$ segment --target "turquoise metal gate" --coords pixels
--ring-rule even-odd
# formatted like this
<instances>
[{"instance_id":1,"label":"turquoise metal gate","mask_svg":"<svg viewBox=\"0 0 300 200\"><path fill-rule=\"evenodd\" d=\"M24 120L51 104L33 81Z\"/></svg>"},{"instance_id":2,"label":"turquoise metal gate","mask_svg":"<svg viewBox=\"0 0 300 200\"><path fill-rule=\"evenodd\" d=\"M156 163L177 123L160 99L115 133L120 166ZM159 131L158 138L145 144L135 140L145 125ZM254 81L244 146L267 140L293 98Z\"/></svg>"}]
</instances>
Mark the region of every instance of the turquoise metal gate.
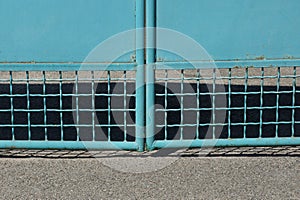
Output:
<instances>
[{"instance_id":1,"label":"turquoise metal gate","mask_svg":"<svg viewBox=\"0 0 300 200\"><path fill-rule=\"evenodd\" d=\"M299 13L300 5L297 0L284 1L278 0L232 0L224 2L207 0L190 0L188 3L180 0L92 0L84 1L78 0L52 1L25 0L21 2L16 0L0 0L0 17L1 31L0 55L0 148L15 148L120 149L139 150L159 148L216 146L300 145L299 69L300 63ZM85 60L93 48L110 36L131 29L137 30L129 36L133 40L130 47L135 50L110 61L103 55L92 57L91 63ZM159 27L176 30L192 37L188 40L201 45L212 56L207 59L185 59L183 55L159 48L166 44L170 46L177 43L187 52L194 52L176 38L164 37ZM118 14L112 15L113 10L118 10ZM119 44L111 49L123 47Z\"/></svg>"},{"instance_id":2,"label":"turquoise metal gate","mask_svg":"<svg viewBox=\"0 0 300 200\"><path fill-rule=\"evenodd\" d=\"M195 49L186 45L189 40L168 40L161 31L148 31L147 40L147 46L157 46L147 50L147 93L146 97L147 115L147 149L164 148L220 146L257 146L300 145L299 116L299 78L300 54L298 49L300 42L298 35L300 18L295 16L300 6L298 1L283 2L279 0L273 1L229 0L231 1L192 0L188 2L177 0L149 0L147 6L147 27L164 27L185 33L192 37L192 42L201 44L211 56L188 59L181 55L161 49L161 43L169 43L171 47L175 42L182 48Z\"/></svg>"},{"instance_id":3,"label":"turquoise metal gate","mask_svg":"<svg viewBox=\"0 0 300 200\"><path fill-rule=\"evenodd\" d=\"M18 1L14 0L0 0L0 22L1 26L0 59L0 148L85 149L127 149L140 151L144 149L144 68L144 50L135 48L144 44L144 34L140 31L132 32L129 38L132 42L130 48L134 51L121 55L109 55L113 56L122 56L113 60L104 55L96 55L91 59L85 59L94 48L111 35L132 29L143 28L144 24L144 1L126 0L90 0L86 1L76 0L51 0L47 1L31 0ZM110 15L114 10L118 10L118 15ZM121 48L119 45L113 48Z\"/></svg>"}]
</instances>

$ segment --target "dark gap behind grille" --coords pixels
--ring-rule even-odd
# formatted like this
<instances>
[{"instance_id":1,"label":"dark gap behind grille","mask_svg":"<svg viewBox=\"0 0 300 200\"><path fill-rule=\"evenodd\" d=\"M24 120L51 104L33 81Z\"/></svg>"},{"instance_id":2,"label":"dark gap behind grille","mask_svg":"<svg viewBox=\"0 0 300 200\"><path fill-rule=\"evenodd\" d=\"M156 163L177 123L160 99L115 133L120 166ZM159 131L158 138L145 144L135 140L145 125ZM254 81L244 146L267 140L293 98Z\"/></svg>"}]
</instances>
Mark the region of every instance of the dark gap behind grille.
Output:
<instances>
[{"instance_id":1,"label":"dark gap behind grille","mask_svg":"<svg viewBox=\"0 0 300 200\"><path fill-rule=\"evenodd\" d=\"M9 96L0 96L0 140L12 140L12 130L14 129L15 140L45 140L46 131L47 129L47 139L51 141L57 141L61 140L68 141L77 141L76 119L76 112L72 113L72 101L75 101L75 97L67 96L63 96L62 101L62 108L63 138L61 138L60 101L59 83L46 84L46 108L48 109L45 116L44 109L44 97L40 96L32 96L29 98L30 106L30 126L31 138L28 137L28 123L27 100L26 94L27 90L26 84L13 83L13 96L14 119L12 125L11 105ZM99 125L103 124L107 127L95 127L95 141L107 141L108 111L99 111L95 113L95 124ZM80 140L84 140L91 141L93 132L91 117L89 121L85 120L91 127L79 127ZM119 127L111 127L111 141L124 141L124 129ZM108 109L108 96L97 96L95 99L95 109ZM29 89L30 95L43 95L43 84L30 84ZM62 83L62 95L72 94L75 86L73 83ZM128 126L127 130L126 141L135 141L135 126ZM97 88L95 94L107 94L107 83L96 83ZM10 95L10 84L0 84L0 95ZM135 108L135 97L126 96L130 110ZM135 83L127 83L127 94L133 94L135 89ZM82 116L92 116L92 107L90 102L88 106L82 107L89 110ZM86 88L91 87L91 83L79 83L78 88ZM84 103L92 100L91 97L78 97L79 101L83 100ZM123 104L123 98L115 98L116 104ZM127 113L127 117L134 117L135 115L133 111ZM91 91L79 91L79 94L84 93L91 94ZM116 120L112 119L110 124L116 126ZM110 83L112 90L116 83ZM46 117L46 126L44 123L44 117ZM130 119L134 123L135 119ZM20 97L17 95L25 95ZM113 116L112 111L110 116ZM12 127L13 124L17 127Z\"/></svg>"},{"instance_id":2,"label":"dark gap behind grille","mask_svg":"<svg viewBox=\"0 0 300 200\"><path fill-rule=\"evenodd\" d=\"M260 94L247 94L247 104L246 119L246 137L249 138L258 138L260 130ZM262 121L263 123L276 122L276 94L263 94ZM231 123L244 123L244 94L231 94L231 108L239 108L231 110ZM199 139L210 139L213 137L212 130L212 126L206 124L211 124L212 110L200 111L199 132ZM184 111L183 115L184 117L183 124L195 124L195 126L189 127L184 127L183 132L184 136L183 139L196 139L196 128L197 121L195 116L197 111ZM157 127L155 138L156 140L173 139L179 139L180 127L167 127L167 133L165 132L165 128ZM212 100L209 94L208 94L212 87L212 84L200 84L200 88L201 94L199 99L201 108L212 109ZM292 91L289 93L279 94L279 106L292 106L293 90L292 86L280 86L278 91ZM163 96L156 96L156 103L167 109L180 109L180 97L167 97L168 103L167 107L165 107L164 98ZM279 108L278 110L279 122L292 122L292 108ZM167 115L167 125L180 124L181 115L180 110L176 111L166 111ZM278 124L278 137L292 137L292 123L286 124ZM275 137L276 128L276 124L263 124L261 132L263 138ZM231 138L243 138L244 125L231 125ZM220 133L219 138L225 139L228 138L228 125L216 125L216 131ZM164 125L164 112L156 112L156 124ZM244 92L245 86L243 85L231 85L231 92ZM155 90L156 94L164 94L164 83L156 83ZM247 92L260 92L260 86L254 86L248 85ZM184 108L197 108L196 102L194 99L190 104L185 102ZM294 129L295 131L294 135L300 137L300 124L295 123ZM274 86L263 86L263 91L276 91L278 87ZM295 107L295 115L294 120L300 122L300 109ZM299 106L300 98L300 94L296 92L295 101L295 106ZM197 87L196 83L189 83L194 90L195 94L192 98L196 98ZM223 123L228 124L228 105L227 103L226 117ZM172 86L172 88L180 87L180 83L174 83L168 82L168 86L174 84L178 86ZM226 98L228 101L228 85L225 85ZM168 94L174 93L168 89ZM222 86L220 85L216 85L216 89ZM247 124L247 123L257 123L254 125ZM251 107L259 107L256 109L251 109ZM296 91L300 89L300 87L296 87ZM267 109L263 107L274 107ZM216 111L216 115L218 115L218 111ZM164 137L166 133L167 138Z\"/></svg>"}]
</instances>

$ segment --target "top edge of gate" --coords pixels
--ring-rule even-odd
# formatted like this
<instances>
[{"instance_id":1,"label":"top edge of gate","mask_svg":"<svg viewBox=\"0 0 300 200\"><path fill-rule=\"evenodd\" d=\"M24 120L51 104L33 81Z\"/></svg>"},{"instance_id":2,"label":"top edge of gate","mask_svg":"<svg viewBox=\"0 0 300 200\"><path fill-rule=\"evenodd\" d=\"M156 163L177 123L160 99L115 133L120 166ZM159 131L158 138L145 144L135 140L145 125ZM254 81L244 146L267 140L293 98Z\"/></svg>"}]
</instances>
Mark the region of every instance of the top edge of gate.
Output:
<instances>
[{"instance_id":1,"label":"top edge of gate","mask_svg":"<svg viewBox=\"0 0 300 200\"><path fill-rule=\"evenodd\" d=\"M0 64L0 71L129 71L136 70L136 68L137 64L135 63L45 63L25 62L16 62L12 63L8 62L3 62L1 63Z\"/></svg>"},{"instance_id":2,"label":"top edge of gate","mask_svg":"<svg viewBox=\"0 0 300 200\"><path fill-rule=\"evenodd\" d=\"M159 70L170 69L197 69L218 68L235 68L252 67L256 68L267 67L296 67L300 66L300 59L275 59L271 60L233 60L215 61L211 60L205 61L193 61L171 62L158 62L154 64L153 63L154 68Z\"/></svg>"}]
</instances>

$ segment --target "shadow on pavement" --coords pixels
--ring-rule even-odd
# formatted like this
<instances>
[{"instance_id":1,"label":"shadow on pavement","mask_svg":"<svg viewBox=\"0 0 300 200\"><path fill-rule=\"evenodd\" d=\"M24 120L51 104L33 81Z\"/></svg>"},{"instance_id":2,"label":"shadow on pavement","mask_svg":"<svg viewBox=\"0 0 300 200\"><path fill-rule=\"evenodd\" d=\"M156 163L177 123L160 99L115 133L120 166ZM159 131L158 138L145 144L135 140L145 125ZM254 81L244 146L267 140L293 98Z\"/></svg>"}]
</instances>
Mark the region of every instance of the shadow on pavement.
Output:
<instances>
[{"instance_id":1,"label":"shadow on pavement","mask_svg":"<svg viewBox=\"0 0 300 200\"><path fill-rule=\"evenodd\" d=\"M0 149L0 158L34 158L57 159L75 159L98 158L115 158L138 157L142 158L151 157L205 157L224 157L222 158L231 157L296 157L300 157L300 146L281 146L279 147L244 147L212 148L208 148L180 149L176 150L172 149L155 150L150 152L115 151L98 151L76 150L40 150L18 149ZM166 151L166 153L158 153L158 151Z\"/></svg>"}]
</instances>

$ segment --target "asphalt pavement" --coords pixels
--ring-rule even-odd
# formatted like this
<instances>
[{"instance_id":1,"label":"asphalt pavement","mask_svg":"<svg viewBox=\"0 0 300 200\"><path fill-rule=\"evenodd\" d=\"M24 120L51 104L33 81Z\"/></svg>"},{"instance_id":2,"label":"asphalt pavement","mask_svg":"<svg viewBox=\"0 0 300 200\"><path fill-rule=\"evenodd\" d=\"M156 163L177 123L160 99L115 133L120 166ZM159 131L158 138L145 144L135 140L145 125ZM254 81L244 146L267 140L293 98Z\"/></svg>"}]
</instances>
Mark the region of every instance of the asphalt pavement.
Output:
<instances>
[{"instance_id":1,"label":"asphalt pavement","mask_svg":"<svg viewBox=\"0 0 300 200\"><path fill-rule=\"evenodd\" d=\"M254 148L250 149L220 149L202 157L201 150L187 150L163 168L155 171L140 173L126 173L115 169L104 163L102 159L115 157L116 161L122 159L122 155L131 155L122 153L107 154L98 152L98 157L94 158L89 152L69 151L19 151L1 152L0 166L1 170L0 176L1 184L0 191L1 195L0 199L300 199L300 147L289 149L267 148L262 151ZM148 154L133 152L132 156L133 160L138 158L147 160ZM156 157L158 162L166 160L168 156Z\"/></svg>"}]
</instances>

